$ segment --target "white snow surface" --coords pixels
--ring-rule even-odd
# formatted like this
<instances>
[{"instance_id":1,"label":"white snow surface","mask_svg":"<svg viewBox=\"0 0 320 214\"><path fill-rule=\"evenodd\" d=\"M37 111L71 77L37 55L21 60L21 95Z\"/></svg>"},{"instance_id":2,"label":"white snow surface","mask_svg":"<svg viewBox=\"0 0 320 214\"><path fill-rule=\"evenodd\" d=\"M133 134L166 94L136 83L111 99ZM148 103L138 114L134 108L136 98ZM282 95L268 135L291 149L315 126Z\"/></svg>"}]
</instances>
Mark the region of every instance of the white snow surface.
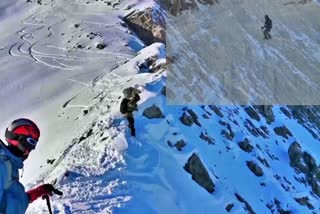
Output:
<instances>
[{"instance_id":1,"label":"white snow surface","mask_svg":"<svg viewBox=\"0 0 320 214\"><path fill-rule=\"evenodd\" d=\"M235 204L230 213L246 213L244 205L236 199L234 193L240 194L252 207L256 213L271 213L266 204L277 198L280 202L282 207L296 213L312 213L307 207L301 206L292 198L308 196L316 212L320 212L319 198L311 193L310 187L298 182L294 177L304 177L289 166L288 148L292 142L296 141L320 163L320 144L307 130L294 119L290 119L281 112L278 106L273 107L276 121L268 125L263 117L259 122L251 119L241 106L226 106L220 108L223 115L222 119L207 106L168 106L161 90L165 84L167 71L161 70L155 73L139 72L139 66L148 58L157 56L157 64L165 63L166 48L162 43L155 43L136 52L137 44L142 47L141 41L120 24L120 18L132 10L153 6L153 1L112 1L110 5L103 1L57 0L43 1L41 5L19 1L9 8L17 8L16 12L1 19L0 39L1 71L0 75L1 87L0 95L3 102L0 116L3 130L8 122L16 117L30 117L38 123L42 131L40 141L37 148L25 163L25 167L21 180L28 189L43 183L54 183L56 187L64 192L63 197L53 196L51 201L55 213L225 213L225 207L231 203ZM125 118L118 112L123 89L130 86L136 86L141 92L141 99L138 104L139 111L135 113L137 136L131 138ZM192 153L196 153L204 164L215 184L215 191L211 194L197 184L183 168ZM179 119L185 108L192 109L199 117L200 127L194 124L190 127L183 125ZM266 126L269 132L268 138L255 137L244 127L247 119L256 127ZM154 104L160 108L166 118L148 119L143 115L143 111ZM28 207L27 213L47 213L47 208L44 200L38 200ZM263 177L256 177L246 166L247 160L253 160L264 170ZM293 132L293 136L286 139L273 133L273 128L285 125ZM241 150L237 143L246 137L254 147L253 152L247 153ZM184 140L187 145L180 151L167 145L167 141ZM222 133L226 128L221 121L229 124L235 135L232 141L227 139ZM214 138L214 144L209 144L198 137L202 132ZM100 41L108 45L104 50L97 50L96 46ZM271 167L266 167L258 161L258 157L266 159ZM92 32L98 34L92 39L86 36ZM47 163L47 159L56 159L52 165ZM129 5L135 5L131 10L125 10ZM84 48L75 48L79 43ZM208 119L201 116L207 115Z\"/></svg>"}]
</instances>

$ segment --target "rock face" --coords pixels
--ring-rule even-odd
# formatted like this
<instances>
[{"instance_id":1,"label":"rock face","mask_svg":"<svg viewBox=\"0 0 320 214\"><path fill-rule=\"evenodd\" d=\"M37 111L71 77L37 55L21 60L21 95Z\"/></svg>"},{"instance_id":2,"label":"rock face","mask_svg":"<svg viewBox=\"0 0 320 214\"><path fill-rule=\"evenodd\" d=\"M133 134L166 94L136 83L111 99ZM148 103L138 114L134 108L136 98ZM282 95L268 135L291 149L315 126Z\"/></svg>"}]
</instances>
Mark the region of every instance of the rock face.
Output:
<instances>
[{"instance_id":1,"label":"rock face","mask_svg":"<svg viewBox=\"0 0 320 214\"><path fill-rule=\"evenodd\" d=\"M186 144L184 140L180 140L175 143L170 142L172 141L167 141L168 145L171 147L177 147L175 148L179 151L182 151L182 148L186 146Z\"/></svg>"},{"instance_id":2,"label":"rock face","mask_svg":"<svg viewBox=\"0 0 320 214\"><path fill-rule=\"evenodd\" d=\"M309 184L315 194L320 197L320 166L317 166L315 159L308 153L307 152L303 152L301 147L299 143L295 142L290 145L288 151L290 162L290 166L297 170L299 172L301 172L305 174L307 183Z\"/></svg>"},{"instance_id":3,"label":"rock face","mask_svg":"<svg viewBox=\"0 0 320 214\"><path fill-rule=\"evenodd\" d=\"M164 116L160 109L160 107L159 109L156 105L152 105L152 106L145 109L143 113L143 115L149 119L162 118L164 118Z\"/></svg>"},{"instance_id":4,"label":"rock face","mask_svg":"<svg viewBox=\"0 0 320 214\"><path fill-rule=\"evenodd\" d=\"M161 11L161 9L157 10L151 9L153 8L149 8L143 11L134 11L126 16L124 20L127 24L147 46L153 43L158 42L165 43L166 38L165 27L165 18Z\"/></svg>"},{"instance_id":5,"label":"rock face","mask_svg":"<svg viewBox=\"0 0 320 214\"><path fill-rule=\"evenodd\" d=\"M193 153L191 157L188 160L184 167L185 170L192 175L192 179L205 189L210 193L213 193L215 189L215 186L208 173L206 169L198 156L194 153Z\"/></svg>"},{"instance_id":6,"label":"rock face","mask_svg":"<svg viewBox=\"0 0 320 214\"><path fill-rule=\"evenodd\" d=\"M263 172L262 170L255 162L251 161L247 161L246 163L248 167L255 175L259 177L263 176Z\"/></svg>"}]
</instances>

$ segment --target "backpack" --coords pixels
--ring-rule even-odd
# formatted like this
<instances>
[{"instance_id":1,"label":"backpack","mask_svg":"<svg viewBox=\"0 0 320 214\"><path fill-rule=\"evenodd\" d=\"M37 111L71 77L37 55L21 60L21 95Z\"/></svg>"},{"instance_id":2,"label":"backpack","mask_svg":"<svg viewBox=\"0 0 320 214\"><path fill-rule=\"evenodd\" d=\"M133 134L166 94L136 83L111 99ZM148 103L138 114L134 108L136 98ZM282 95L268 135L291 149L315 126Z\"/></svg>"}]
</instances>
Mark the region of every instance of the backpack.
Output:
<instances>
[{"instance_id":1,"label":"backpack","mask_svg":"<svg viewBox=\"0 0 320 214\"><path fill-rule=\"evenodd\" d=\"M121 103L120 106L120 111L122 114L126 114L128 111L128 102L131 100L124 98Z\"/></svg>"}]
</instances>

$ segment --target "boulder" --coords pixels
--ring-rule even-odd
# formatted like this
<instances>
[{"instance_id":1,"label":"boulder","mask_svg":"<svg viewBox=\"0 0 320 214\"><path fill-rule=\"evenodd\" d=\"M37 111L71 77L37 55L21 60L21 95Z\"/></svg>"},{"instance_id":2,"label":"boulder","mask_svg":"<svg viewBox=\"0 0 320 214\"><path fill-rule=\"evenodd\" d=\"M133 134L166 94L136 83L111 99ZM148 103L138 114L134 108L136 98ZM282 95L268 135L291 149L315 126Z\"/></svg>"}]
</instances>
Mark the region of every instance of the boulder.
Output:
<instances>
[{"instance_id":1,"label":"boulder","mask_svg":"<svg viewBox=\"0 0 320 214\"><path fill-rule=\"evenodd\" d=\"M250 144L248 139L246 138L245 137L244 141L239 142L238 144L240 148L244 151L249 153L252 152L252 151L254 147Z\"/></svg>"},{"instance_id":2,"label":"boulder","mask_svg":"<svg viewBox=\"0 0 320 214\"><path fill-rule=\"evenodd\" d=\"M283 137L287 139L290 137L288 136L293 136L289 129L284 125L284 126L274 128L274 132L278 135Z\"/></svg>"},{"instance_id":3,"label":"boulder","mask_svg":"<svg viewBox=\"0 0 320 214\"><path fill-rule=\"evenodd\" d=\"M205 189L210 193L213 193L215 189L215 186L208 173L206 169L198 156L194 153L193 153L191 157L188 160L184 167L185 170L192 175L192 179Z\"/></svg>"},{"instance_id":4,"label":"boulder","mask_svg":"<svg viewBox=\"0 0 320 214\"><path fill-rule=\"evenodd\" d=\"M259 177L263 176L264 173L263 172L261 168L261 167L258 166L255 162L251 161L247 161L246 163L248 167L255 175Z\"/></svg>"},{"instance_id":5,"label":"boulder","mask_svg":"<svg viewBox=\"0 0 320 214\"><path fill-rule=\"evenodd\" d=\"M163 118L164 118L164 116L160 109L160 108L155 105L153 105L147 108L143 111L143 116L147 117L148 119Z\"/></svg>"},{"instance_id":6,"label":"boulder","mask_svg":"<svg viewBox=\"0 0 320 214\"><path fill-rule=\"evenodd\" d=\"M187 126L191 126L193 125L193 121L192 117L188 115L184 112L183 114L179 119L183 124Z\"/></svg>"}]
</instances>

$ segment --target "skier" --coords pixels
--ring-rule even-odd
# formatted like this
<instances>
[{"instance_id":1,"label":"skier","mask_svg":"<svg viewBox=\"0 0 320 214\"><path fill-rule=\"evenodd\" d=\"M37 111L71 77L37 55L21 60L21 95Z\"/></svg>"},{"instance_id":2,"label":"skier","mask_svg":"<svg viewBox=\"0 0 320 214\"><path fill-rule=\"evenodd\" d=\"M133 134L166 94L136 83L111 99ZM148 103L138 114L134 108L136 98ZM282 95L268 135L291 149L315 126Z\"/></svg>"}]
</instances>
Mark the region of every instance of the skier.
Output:
<instances>
[{"instance_id":1,"label":"skier","mask_svg":"<svg viewBox=\"0 0 320 214\"><path fill-rule=\"evenodd\" d=\"M271 32L272 26L272 21L267 14L266 16L265 14L265 23L263 27L260 28L263 29L264 29L264 39L271 39L270 30Z\"/></svg>"},{"instance_id":2,"label":"skier","mask_svg":"<svg viewBox=\"0 0 320 214\"><path fill-rule=\"evenodd\" d=\"M35 123L28 119L21 118L13 121L7 128L5 133L6 145L0 140L0 213L9 214L24 214L29 204L37 199L37 198L47 196L45 197L52 196L56 191L51 184L44 184L25 192L24 186L19 181L19 174L18 170L23 168L23 161L27 159L31 151L34 150L39 139L40 135L39 129Z\"/></svg>"},{"instance_id":3,"label":"skier","mask_svg":"<svg viewBox=\"0 0 320 214\"><path fill-rule=\"evenodd\" d=\"M125 115L128 121L128 127L130 128L132 137L133 136L135 136L135 132L134 121L133 112L138 110L137 106L137 102L140 100L139 91L136 89L131 87L129 88L124 90L125 97L123 99L120 105L120 112Z\"/></svg>"}]
</instances>

